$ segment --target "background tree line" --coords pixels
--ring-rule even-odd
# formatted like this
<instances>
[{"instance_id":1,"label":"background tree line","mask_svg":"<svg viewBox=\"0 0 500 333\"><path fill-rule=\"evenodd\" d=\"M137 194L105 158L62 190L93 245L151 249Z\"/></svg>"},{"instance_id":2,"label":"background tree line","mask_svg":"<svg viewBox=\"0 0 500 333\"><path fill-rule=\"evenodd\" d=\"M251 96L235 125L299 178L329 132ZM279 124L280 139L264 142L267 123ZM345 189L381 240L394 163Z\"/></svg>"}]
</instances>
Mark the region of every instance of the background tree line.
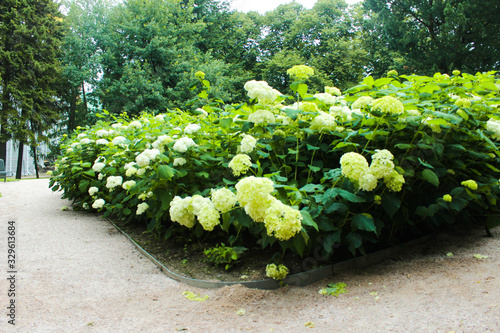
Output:
<instances>
[{"instance_id":1,"label":"background tree line","mask_svg":"<svg viewBox=\"0 0 500 333\"><path fill-rule=\"evenodd\" d=\"M195 109L198 105L195 72L202 70L211 84L209 98L230 103L244 99L242 86L250 79L264 80L283 93L287 93L288 81L286 70L294 65L306 64L314 68L316 73L308 85L318 93L327 85L345 89L360 81L366 75L381 76L392 68L403 74L428 75L438 71L444 73L457 69L472 72L500 69L500 3L496 0L368 0L351 7L342 0L318 0L311 10L295 2L283 5L264 14L255 12L243 13L231 10L228 2L212 0L128 0L121 2L110 0L67 0L60 4L61 14L52 0L4 0L0 5L0 86L2 93L1 125L2 143L8 138L34 143L47 138L37 135L60 119L66 131L71 132L76 126L90 124L96 120L95 114L103 108L113 113L165 112L172 108ZM33 91L43 92L38 96Z\"/></svg>"}]
</instances>

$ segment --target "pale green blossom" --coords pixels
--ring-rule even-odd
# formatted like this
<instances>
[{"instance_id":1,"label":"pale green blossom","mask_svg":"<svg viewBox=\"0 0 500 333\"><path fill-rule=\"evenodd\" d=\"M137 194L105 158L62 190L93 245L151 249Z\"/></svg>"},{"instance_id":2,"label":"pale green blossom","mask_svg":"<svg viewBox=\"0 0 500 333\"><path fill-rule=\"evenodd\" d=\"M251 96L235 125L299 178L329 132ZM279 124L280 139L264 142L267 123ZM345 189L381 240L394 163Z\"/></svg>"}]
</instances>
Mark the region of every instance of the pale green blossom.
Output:
<instances>
[{"instance_id":1,"label":"pale green blossom","mask_svg":"<svg viewBox=\"0 0 500 333\"><path fill-rule=\"evenodd\" d=\"M374 100L371 107L372 111L378 111L382 113L389 114L400 114L404 112L404 106L398 99L391 96L384 96L384 97Z\"/></svg>"},{"instance_id":2,"label":"pale green blossom","mask_svg":"<svg viewBox=\"0 0 500 333\"><path fill-rule=\"evenodd\" d=\"M348 152L343 155L340 160L342 175L350 179L351 180L359 182L362 176L367 172L369 167L365 157L358 153L352 152Z\"/></svg>"},{"instance_id":3,"label":"pale green blossom","mask_svg":"<svg viewBox=\"0 0 500 333\"><path fill-rule=\"evenodd\" d=\"M335 96L341 96L341 90L336 87L325 86L325 92Z\"/></svg>"},{"instance_id":4,"label":"pale green blossom","mask_svg":"<svg viewBox=\"0 0 500 333\"><path fill-rule=\"evenodd\" d=\"M92 168L95 172L99 172L105 167L105 163L99 162L96 163L95 162Z\"/></svg>"},{"instance_id":5,"label":"pale green blossom","mask_svg":"<svg viewBox=\"0 0 500 333\"><path fill-rule=\"evenodd\" d=\"M368 170L366 170L361 176L358 181L358 185L361 190L368 191L373 191L377 186L377 177L374 175Z\"/></svg>"},{"instance_id":6,"label":"pale green blossom","mask_svg":"<svg viewBox=\"0 0 500 333\"><path fill-rule=\"evenodd\" d=\"M257 99L260 104L272 104L281 93L275 89L269 86L267 82L261 81L252 80L245 83L244 88L247 92L248 96L252 99Z\"/></svg>"},{"instance_id":7,"label":"pale green blossom","mask_svg":"<svg viewBox=\"0 0 500 333\"><path fill-rule=\"evenodd\" d=\"M389 150L383 149L385 150L379 150L374 154L372 156L372 161L370 165L370 170L372 174L377 178L375 179L380 179L390 175L394 169L395 165L394 166L393 160L394 156L392 154Z\"/></svg>"},{"instance_id":8,"label":"pale green blossom","mask_svg":"<svg viewBox=\"0 0 500 333\"><path fill-rule=\"evenodd\" d=\"M280 200L275 200L267 210L264 222L268 235L276 237L280 240L285 241L291 238L302 230L302 226L301 222L303 218L300 211L282 203Z\"/></svg>"},{"instance_id":9,"label":"pale green blossom","mask_svg":"<svg viewBox=\"0 0 500 333\"><path fill-rule=\"evenodd\" d=\"M196 195L192 197L191 203L192 211L205 231L213 231L214 227L220 224L220 214L212 202L209 198L205 198L199 195Z\"/></svg>"},{"instance_id":10,"label":"pale green blossom","mask_svg":"<svg viewBox=\"0 0 500 333\"><path fill-rule=\"evenodd\" d=\"M192 134L200 130L201 128L201 126L197 124L188 124L184 130L184 133L187 134Z\"/></svg>"},{"instance_id":11,"label":"pale green blossom","mask_svg":"<svg viewBox=\"0 0 500 333\"><path fill-rule=\"evenodd\" d=\"M313 96L322 102L327 105L334 105L336 102L336 98L329 93L324 92L326 93L318 93Z\"/></svg>"},{"instance_id":12,"label":"pale green blossom","mask_svg":"<svg viewBox=\"0 0 500 333\"><path fill-rule=\"evenodd\" d=\"M486 128L487 130L493 132L492 137L493 139L500 140L500 120L499 120L491 118L487 121Z\"/></svg>"},{"instance_id":13,"label":"pale green blossom","mask_svg":"<svg viewBox=\"0 0 500 333\"><path fill-rule=\"evenodd\" d=\"M274 185L273 181L268 178L251 176L240 180L235 186L237 193L237 201L243 206L253 201L260 201L267 198L274 190Z\"/></svg>"},{"instance_id":14,"label":"pale green blossom","mask_svg":"<svg viewBox=\"0 0 500 333\"><path fill-rule=\"evenodd\" d=\"M296 65L291 68L287 70L287 74L300 80L309 78L309 77L314 75L314 71L311 67L304 65Z\"/></svg>"},{"instance_id":15,"label":"pale green blossom","mask_svg":"<svg viewBox=\"0 0 500 333\"><path fill-rule=\"evenodd\" d=\"M107 179L106 186L108 189L112 189L123 184L123 178L120 176L109 176Z\"/></svg>"},{"instance_id":16,"label":"pale green blossom","mask_svg":"<svg viewBox=\"0 0 500 333\"><path fill-rule=\"evenodd\" d=\"M448 194L447 194L443 196L443 200L446 202L452 202L452 196Z\"/></svg>"},{"instance_id":17,"label":"pale green blossom","mask_svg":"<svg viewBox=\"0 0 500 333\"><path fill-rule=\"evenodd\" d=\"M264 222L267 214L267 211L271 206L277 199L270 195L260 197L256 197L251 201L244 205L245 212L256 222Z\"/></svg>"},{"instance_id":18,"label":"pale green blossom","mask_svg":"<svg viewBox=\"0 0 500 333\"><path fill-rule=\"evenodd\" d=\"M188 197L183 199L177 195L171 202L169 211L171 220L189 228L192 228L195 224L195 216L192 211L191 204L192 198Z\"/></svg>"},{"instance_id":19,"label":"pale green blossom","mask_svg":"<svg viewBox=\"0 0 500 333\"><path fill-rule=\"evenodd\" d=\"M84 145L89 144L92 142L91 140L87 138L84 138L80 140L80 144Z\"/></svg>"},{"instance_id":20,"label":"pale green blossom","mask_svg":"<svg viewBox=\"0 0 500 333\"><path fill-rule=\"evenodd\" d=\"M384 178L384 182L389 189L390 190L396 192L402 191L402 187L405 182L405 181L404 177L395 170L393 170L392 173Z\"/></svg>"},{"instance_id":21,"label":"pale green blossom","mask_svg":"<svg viewBox=\"0 0 500 333\"><path fill-rule=\"evenodd\" d=\"M351 106L352 109L365 109L369 107L373 102L375 100L370 96L362 96L358 98Z\"/></svg>"},{"instance_id":22,"label":"pale green blossom","mask_svg":"<svg viewBox=\"0 0 500 333\"><path fill-rule=\"evenodd\" d=\"M132 121L128 126L127 128L130 129L141 129L142 127L142 126L141 122L136 120L137 121Z\"/></svg>"},{"instance_id":23,"label":"pale green blossom","mask_svg":"<svg viewBox=\"0 0 500 333\"><path fill-rule=\"evenodd\" d=\"M181 158L175 158L173 162L173 166L181 166L185 164L186 164L187 160L185 158L179 157Z\"/></svg>"},{"instance_id":24,"label":"pale green blossom","mask_svg":"<svg viewBox=\"0 0 500 333\"><path fill-rule=\"evenodd\" d=\"M235 206L237 201L236 196L232 191L226 188L222 188L217 190L212 190L211 199L216 209L217 209L222 213L228 212Z\"/></svg>"},{"instance_id":25,"label":"pale green blossom","mask_svg":"<svg viewBox=\"0 0 500 333\"><path fill-rule=\"evenodd\" d=\"M191 147L196 146L196 143L191 138L187 137L182 137L176 141L173 147L173 149L179 152L185 152Z\"/></svg>"},{"instance_id":26,"label":"pale green blossom","mask_svg":"<svg viewBox=\"0 0 500 333\"><path fill-rule=\"evenodd\" d=\"M456 106L464 108L470 108L471 106L471 100L466 98L461 98L457 100L456 99L455 104Z\"/></svg>"},{"instance_id":27,"label":"pale green blossom","mask_svg":"<svg viewBox=\"0 0 500 333\"><path fill-rule=\"evenodd\" d=\"M249 156L245 154L238 154L233 157L231 161L229 162L228 167L232 169L233 173L235 176L239 176L240 174L244 174L249 170L252 165L250 156Z\"/></svg>"},{"instance_id":28,"label":"pale green blossom","mask_svg":"<svg viewBox=\"0 0 500 333\"><path fill-rule=\"evenodd\" d=\"M144 213L149 207L149 205L147 203L143 202L137 205L136 215L140 215Z\"/></svg>"},{"instance_id":29,"label":"pale green blossom","mask_svg":"<svg viewBox=\"0 0 500 333\"><path fill-rule=\"evenodd\" d=\"M244 135L244 136L241 142L240 151L243 153L249 153L253 151L256 145L257 141L253 136L249 135Z\"/></svg>"},{"instance_id":30,"label":"pale green blossom","mask_svg":"<svg viewBox=\"0 0 500 333\"><path fill-rule=\"evenodd\" d=\"M462 181L461 184L463 186L473 190L477 190L478 186L478 184L473 180L465 180L467 181Z\"/></svg>"},{"instance_id":31,"label":"pale green blossom","mask_svg":"<svg viewBox=\"0 0 500 333\"><path fill-rule=\"evenodd\" d=\"M163 136L160 136L153 142L152 147L159 150L160 152L164 152L165 150L165 146L170 143L174 141L170 136L166 135L161 135Z\"/></svg>"},{"instance_id":32,"label":"pale green blossom","mask_svg":"<svg viewBox=\"0 0 500 333\"><path fill-rule=\"evenodd\" d=\"M126 169L125 175L128 177L132 177L130 176L137 174L138 169L134 167L129 167L131 168Z\"/></svg>"},{"instance_id":33,"label":"pale green blossom","mask_svg":"<svg viewBox=\"0 0 500 333\"><path fill-rule=\"evenodd\" d=\"M97 140L96 141L96 145L108 145L109 143L109 141L105 139L99 139Z\"/></svg>"},{"instance_id":34,"label":"pale green blossom","mask_svg":"<svg viewBox=\"0 0 500 333\"><path fill-rule=\"evenodd\" d=\"M114 138L113 137L112 143L115 145L122 144L126 142L128 140L124 137L122 136L118 136Z\"/></svg>"},{"instance_id":35,"label":"pale green blossom","mask_svg":"<svg viewBox=\"0 0 500 333\"><path fill-rule=\"evenodd\" d=\"M266 276L280 281L285 279L289 272L288 268L284 265L281 265L277 266L274 264L268 264L266 267Z\"/></svg>"},{"instance_id":36,"label":"pale green blossom","mask_svg":"<svg viewBox=\"0 0 500 333\"><path fill-rule=\"evenodd\" d=\"M126 190L129 190L136 185L136 182L134 180L130 180L128 181L127 181L122 184L122 188Z\"/></svg>"},{"instance_id":37,"label":"pale green blossom","mask_svg":"<svg viewBox=\"0 0 500 333\"><path fill-rule=\"evenodd\" d=\"M321 114L314 118L312 122L310 127L312 130L316 130L321 133L328 133L337 129L337 124L335 118L329 114L324 112L321 112Z\"/></svg>"},{"instance_id":38,"label":"pale green blossom","mask_svg":"<svg viewBox=\"0 0 500 333\"><path fill-rule=\"evenodd\" d=\"M264 126L268 124L274 124L276 120L274 114L267 110L265 110L261 109L256 111L248 116L248 122L252 122L256 125L260 125Z\"/></svg>"}]
</instances>

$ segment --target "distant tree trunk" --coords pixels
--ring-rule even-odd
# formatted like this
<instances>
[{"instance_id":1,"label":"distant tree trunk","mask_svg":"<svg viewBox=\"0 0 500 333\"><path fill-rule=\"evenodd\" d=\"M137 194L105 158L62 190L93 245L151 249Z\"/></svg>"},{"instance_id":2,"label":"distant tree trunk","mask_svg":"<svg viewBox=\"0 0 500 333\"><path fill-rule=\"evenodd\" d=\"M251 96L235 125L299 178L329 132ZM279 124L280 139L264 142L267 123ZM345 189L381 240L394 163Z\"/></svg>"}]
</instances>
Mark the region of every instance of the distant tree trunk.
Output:
<instances>
[{"instance_id":1,"label":"distant tree trunk","mask_svg":"<svg viewBox=\"0 0 500 333\"><path fill-rule=\"evenodd\" d=\"M84 88L85 82L83 82L82 87L83 107L84 105L84 114L87 115L88 113L87 101L86 97L85 86Z\"/></svg>"},{"instance_id":2,"label":"distant tree trunk","mask_svg":"<svg viewBox=\"0 0 500 333\"><path fill-rule=\"evenodd\" d=\"M0 129L0 159L6 161L7 153L6 155L7 144L6 140L7 136L7 134L3 126Z\"/></svg>"},{"instance_id":3,"label":"distant tree trunk","mask_svg":"<svg viewBox=\"0 0 500 333\"><path fill-rule=\"evenodd\" d=\"M36 144L33 144L31 147L34 161L35 167L36 176L37 180L39 178L38 161L36 149Z\"/></svg>"},{"instance_id":4,"label":"distant tree trunk","mask_svg":"<svg viewBox=\"0 0 500 333\"><path fill-rule=\"evenodd\" d=\"M21 179L22 173L23 159L24 147L24 143L21 139L19 142L18 158L17 162L16 179Z\"/></svg>"},{"instance_id":5,"label":"distant tree trunk","mask_svg":"<svg viewBox=\"0 0 500 333\"><path fill-rule=\"evenodd\" d=\"M70 108L68 118L68 127L67 132L68 130L68 136L76 127L76 123L75 125L76 120L76 116L77 98L78 94L77 93L78 89L74 89L72 95L71 94Z\"/></svg>"}]
</instances>

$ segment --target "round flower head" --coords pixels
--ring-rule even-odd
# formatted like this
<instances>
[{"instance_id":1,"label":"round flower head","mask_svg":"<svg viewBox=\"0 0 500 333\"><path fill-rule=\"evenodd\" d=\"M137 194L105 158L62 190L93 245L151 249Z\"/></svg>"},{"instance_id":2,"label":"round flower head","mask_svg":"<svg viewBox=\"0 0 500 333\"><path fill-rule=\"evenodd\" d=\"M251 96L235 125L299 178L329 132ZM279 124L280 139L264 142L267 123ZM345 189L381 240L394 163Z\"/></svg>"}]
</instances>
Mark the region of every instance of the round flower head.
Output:
<instances>
[{"instance_id":1,"label":"round flower head","mask_svg":"<svg viewBox=\"0 0 500 333\"><path fill-rule=\"evenodd\" d=\"M370 171L366 171L361 177L358 181L358 185L361 190L368 191L373 191L377 186L377 177L373 175Z\"/></svg>"},{"instance_id":2,"label":"round flower head","mask_svg":"<svg viewBox=\"0 0 500 333\"><path fill-rule=\"evenodd\" d=\"M136 215L140 215L144 213L149 207L149 205L147 203L143 202L141 203L139 203L137 207L136 214Z\"/></svg>"},{"instance_id":3,"label":"round flower head","mask_svg":"<svg viewBox=\"0 0 500 333\"><path fill-rule=\"evenodd\" d=\"M369 107L372 103L375 100L370 96L362 96L358 98L351 106L352 109L365 109Z\"/></svg>"},{"instance_id":4,"label":"round flower head","mask_svg":"<svg viewBox=\"0 0 500 333\"><path fill-rule=\"evenodd\" d=\"M234 176L239 176L240 174L244 174L249 170L252 165L250 156L249 156L245 154L239 154L235 156L234 156L227 166L232 169Z\"/></svg>"},{"instance_id":5,"label":"round flower head","mask_svg":"<svg viewBox=\"0 0 500 333\"><path fill-rule=\"evenodd\" d=\"M141 122L136 120L137 121L133 121L128 125L127 129L141 129L142 127L142 126Z\"/></svg>"},{"instance_id":6,"label":"round flower head","mask_svg":"<svg viewBox=\"0 0 500 333\"><path fill-rule=\"evenodd\" d=\"M161 135L163 136L159 136L156 141L153 142L152 147L159 150L160 152L164 152L165 150L165 145L167 145L169 143L174 141L170 136L166 135Z\"/></svg>"},{"instance_id":7,"label":"round flower head","mask_svg":"<svg viewBox=\"0 0 500 333\"><path fill-rule=\"evenodd\" d=\"M237 201L236 196L231 190L224 188L216 190L212 190L211 199L216 209L217 209L222 213L228 212L235 206Z\"/></svg>"},{"instance_id":8,"label":"round flower head","mask_svg":"<svg viewBox=\"0 0 500 333\"><path fill-rule=\"evenodd\" d=\"M123 179L121 176L109 176L107 179L106 187L110 189L112 189L115 187L122 185Z\"/></svg>"},{"instance_id":9,"label":"round flower head","mask_svg":"<svg viewBox=\"0 0 500 333\"><path fill-rule=\"evenodd\" d=\"M97 199L97 201L96 199L92 205L92 208L97 209L99 209L103 207L105 203L105 200L103 199Z\"/></svg>"},{"instance_id":10,"label":"round flower head","mask_svg":"<svg viewBox=\"0 0 500 333\"><path fill-rule=\"evenodd\" d=\"M493 132L492 137L493 139L500 140L500 120L496 120L496 119L491 118L487 121L486 128L487 130Z\"/></svg>"},{"instance_id":11,"label":"round flower head","mask_svg":"<svg viewBox=\"0 0 500 333\"><path fill-rule=\"evenodd\" d=\"M243 179L238 182L235 186L237 193L237 201L243 206L247 205L249 202L256 201L266 200L270 194L274 191L274 185L273 181L267 178L250 176Z\"/></svg>"},{"instance_id":12,"label":"round flower head","mask_svg":"<svg viewBox=\"0 0 500 333\"><path fill-rule=\"evenodd\" d=\"M318 99L322 102L327 105L334 105L336 102L336 98L329 93L319 93L314 95L314 97Z\"/></svg>"},{"instance_id":13,"label":"round flower head","mask_svg":"<svg viewBox=\"0 0 500 333\"><path fill-rule=\"evenodd\" d=\"M266 276L272 278L276 280L281 280L285 279L289 272L288 268L286 266L282 265L277 266L274 264L268 264L266 267Z\"/></svg>"},{"instance_id":14,"label":"round flower head","mask_svg":"<svg viewBox=\"0 0 500 333\"><path fill-rule=\"evenodd\" d=\"M176 141L173 147L174 150L180 152L185 152L187 151L189 147L196 146L196 144L191 138L187 137L182 137Z\"/></svg>"},{"instance_id":15,"label":"round flower head","mask_svg":"<svg viewBox=\"0 0 500 333\"><path fill-rule=\"evenodd\" d=\"M398 76L398 72L395 70L390 70L387 74L388 77L394 76L396 77Z\"/></svg>"},{"instance_id":16,"label":"round flower head","mask_svg":"<svg viewBox=\"0 0 500 333\"><path fill-rule=\"evenodd\" d=\"M151 160L154 160L160 153L159 149L146 149L141 153L146 156Z\"/></svg>"},{"instance_id":17,"label":"round flower head","mask_svg":"<svg viewBox=\"0 0 500 333\"><path fill-rule=\"evenodd\" d=\"M184 129L184 133L187 134L192 134L196 132L201 129L201 126L197 124L190 124Z\"/></svg>"},{"instance_id":18,"label":"round flower head","mask_svg":"<svg viewBox=\"0 0 500 333\"><path fill-rule=\"evenodd\" d=\"M216 225L220 224L220 215L219 211L215 208L213 204L209 198L205 198L199 195L196 195L192 197L191 203L192 211L195 215L202 226L204 230L212 231Z\"/></svg>"},{"instance_id":19,"label":"round flower head","mask_svg":"<svg viewBox=\"0 0 500 333\"><path fill-rule=\"evenodd\" d=\"M291 76L301 80L308 79L309 77L314 75L314 71L311 67L304 65L296 65L291 68L287 70L287 74Z\"/></svg>"},{"instance_id":20,"label":"round flower head","mask_svg":"<svg viewBox=\"0 0 500 333\"><path fill-rule=\"evenodd\" d=\"M107 137L109 134L110 133L106 130L100 129L102 130L99 130L96 132L96 136L101 137Z\"/></svg>"},{"instance_id":21,"label":"round flower head","mask_svg":"<svg viewBox=\"0 0 500 333\"><path fill-rule=\"evenodd\" d=\"M275 89L269 86L267 82L263 81L258 81L252 80L247 82L244 86L244 88L247 92L248 96L252 99L257 99L260 104L272 104L281 93Z\"/></svg>"},{"instance_id":22,"label":"round flower head","mask_svg":"<svg viewBox=\"0 0 500 333\"><path fill-rule=\"evenodd\" d=\"M333 87L325 86L325 92L335 96L341 96L341 91L337 87Z\"/></svg>"},{"instance_id":23,"label":"round flower head","mask_svg":"<svg viewBox=\"0 0 500 333\"><path fill-rule=\"evenodd\" d=\"M138 169L134 167L129 167L131 168L126 169L125 175L128 177L132 177L131 176L136 174L138 170Z\"/></svg>"},{"instance_id":24,"label":"round flower head","mask_svg":"<svg viewBox=\"0 0 500 333\"><path fill-rule=\"evenodd\" d=\"M463 186L473 190L477 190L478 186L477 183L473 180L465 180L467 181L462 181L461 184Z\"/></svg>"},{"instance_id":25,"label":"round flower head","mask_svg":"<svg viewBox=\"0 0 500 333\"><path fill-rule=\"evenodd\" d=\"M92 168L95 172L99 172L105 167L105 163L97 162L96 164L95 162Z\"/></svg>"},{"instance_id":26,"label":"round flower head","mask_svg":"<svg viewBox=\"0 0 500 333\"><path fill-rule=\"evenodd\" d=\"M97 141L96 139L96 144L99 145L108 145L109 143L109 141L105 139L98 139Z\"/></svg>"},{"instance_id":27,"label":"round flower head","mask_svg":"<svg viewBox=\"0 0 500 333\"><path fill-rule=\"evenodd\" d=\"M173 162L173 166L181 166L185 164L186 164L187 160L186 159L181 157L182 158L175 158Z\"/></svg>"},{"instance_id":28,"label":"round flower head","mask_svg":"<svg viewBox=\"0 0 500 333\"><path fill-rule=\"evenodd\" d=\"M372 102L372 110L387 114L400 114L404 112L404 105L397 99L391 96L385 96L377 99Z\"/></svg>"},{"instance_id":29,"label":"round flower head","mask_svg":"<svg viewBox=\"0 0 500 333\"><path fill-rule=\"evenodd\" d=\"M395 166L392 160L393 160L394 156L392 154L389 150L383 149L385 150L379 150L374 154L372 156L372 161L370 165L370 170L372 174L377 178L375 179L380 179L390 175L394 169Z\"/></svg>"},{"instance_id":30,"label":"round flower head","mask_svg":"<svg viewBox=\"0 0 500 333\"><path fill-rule=\"evenodd\" d=\"M126 190L129 190L136 185L136 182L134 180L130 180L128 181L127 181L122 184L122 188Z\"/></svg>"},{"instance_id":31,"label":"round flower head","mask_svg":"<svg viewBox=\"0 0 500 333\"><path fill-rule=\"evenodd\" d=\"M358 153L350 152L343 155L340 160L342 175L354 181L359 181L363 175L367 172L368 168L368 163L365 158L365 157Z\"/></svg>"},{"instance_id":32,"label":"round flower head","mask_svg":"<svg viewBox=\"0 0 500 333\"><path fill-rule=\"evenodd\" d=\"M243 153L249 153L253 151L256 145L257 141L253 136L249 135L245 135L242 140L241 142L240 151Z\"/></svg>"},{"instance_id":33,"label":"round flower head","mask_svg":"<svg viewBox=\"0 0 500 333\"><path fill-rule=\"evenodd\" d=\"M183 199L177 196L171 201L169 211L171 220L189 228L192 228L195 224L195 216L192 210L191 205L192 197L187 197Z\"/></svg>"},{"instance_id":34,"label":"round flower head","mask_svg":"<svg viewBox=\"0 0 500 333\"><path fill-rule=\"evenodd\" d=\"M268 235L276 237L280 240L285 241L289 239L302 230L302 226L301 222L303 218L299 211L291 207L284 204L280 200L275 200L266 212L266 216L264 222Z\"/></svg>"},{"instance_id":35,"label":"round flower head","mask_svg":"<svg viewBox=\"0 0 500 333\"><path fill-rule=\"evenodd\" d=\"M91 140L87 138L84 138L80 140L80 144L84 145L86 144L90 144L91 142Z\"/></svg>"},{"instance_id":36,"label":"round flower head","mask_svg":"<svg viewBox=\"0 0 500 333\"><path fill-rule=\"evenodd\" d=\"M315 118L312 120L310 128L313 130L317 130L321 133L328 133L332 131L336 130L337 124L334 117L329 114L323 112Z\"/></svg>"},{"instance_id":37,"label":"round flower head","mask_svg":"<svg viewBox=\"0 0 500 333\"><path fill-rule=\"evenodd\" d=\"M115 145L121 144L125 143L127 139L125 137L121 136L116 136L118 137L113 138L112 143Z\"/></svg>"},{"instance_id":38,"label":"round flower head","mask_svg":"<svg viewBox=\"0 0 500 333\"><path fill-rule=\"evenodd\" d=\"M443 200L446 202L452 202L452 196L448 194L447 194L443 196Z\"/></svg>"},{"instance_id":39,"label":"round flower head","mask_svg":"<svg viewBox=\"0 0 500 333\"><path fill-rule=\"evenodd\" d=\"M267 213L266 212L277 199L270 195L257 198L251 201L244 205L245 211L255 222L264 222Z\"/></svg>"},{"instance_id":40,"label":"round flower head","mask_svg":"<svg viewBox=\"0 0 500 333\"><path fill-rule=\"evenodd\" d=\"M392 191L397 192L401 191L402 187L402 186L405 182L405 181L404 177L395 170L393 170L391 174L388 176L384 178L384 182L388 188Z\"/></svg>"},{"instance_id":41,"label":"round flower head","mask_svg":"<svg viewBox=\"0 0 500 333\"><path fill-rule=\"evenodd\" d=\"M94 187L90 187L88 191L89 195L92 196L98 192L100 190L97 187L93 186Z\"/></svg>"},{"instance_id":42,"label":"round flower head","mask_svg":"<svg viewBox=\"0 0 500 333\"><path fill-rule=\"evenodd\" d=\"M276 120L274 115L270 111L261 109L256 111L248 116L248 120L249 122L253 122L256 126L260 125L264 126L268 124L274 124Z\"/></svg>"},{"instance_id":43,"label":"round flower head","mask_svg":"<svg viewBox=\"0 0 500 333\"><path fill-rule=\"evenodd\" d=\"M137 164L139 167L143 167L149 165L150 161L149 157L142 153L137 156L136 156L135 160Z\"/></svg>"}]
</instances>

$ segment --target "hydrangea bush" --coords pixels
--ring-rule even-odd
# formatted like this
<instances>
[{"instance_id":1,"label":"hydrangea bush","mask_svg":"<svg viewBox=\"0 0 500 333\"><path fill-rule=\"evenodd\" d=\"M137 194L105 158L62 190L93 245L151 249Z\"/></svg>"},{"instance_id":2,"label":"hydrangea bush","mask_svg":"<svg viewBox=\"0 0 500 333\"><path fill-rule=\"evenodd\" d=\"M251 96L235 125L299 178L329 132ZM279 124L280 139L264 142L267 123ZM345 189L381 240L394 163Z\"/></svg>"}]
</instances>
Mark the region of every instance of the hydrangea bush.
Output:
<instances>
[{"instance_id":1,"label":"hydrangea bush","mask_svg":"<svg viewBox=\"0 0 500 333\"><path fill-rule=\"evenodd\" d=\"M64 154L59 160L50 182L53 191L60 190L76 207L104 212L105 216L147 225L148 229L168 238L177 233L192 233L194 237L212 237L233 246L246 246L250 243L292 251L302 256L315 254L330 259L338 247L362 254L371 243L387 244L432 231L458 222L483 224L487 229L498 224L500 112L499 82L494 72L471 75L454 71L452 76L437 73L434 77L418 76L400 76L396 73L377 79L368 76L358 85L344 92L334 87L326 87L324 92L309 93L307 83L315 71L307 66L296 66L288 71L292 81L293 96L285 96L262 81L251 81L244 85L250 100L236 105L224 105L216 101L207 101L203 108L191 111L173 110L165 114L144 114L137 119L128 119L126 114L116 116L103 112L101 121L91 128L79 128L62 146Z\"/></svg>"}]
</instances>

